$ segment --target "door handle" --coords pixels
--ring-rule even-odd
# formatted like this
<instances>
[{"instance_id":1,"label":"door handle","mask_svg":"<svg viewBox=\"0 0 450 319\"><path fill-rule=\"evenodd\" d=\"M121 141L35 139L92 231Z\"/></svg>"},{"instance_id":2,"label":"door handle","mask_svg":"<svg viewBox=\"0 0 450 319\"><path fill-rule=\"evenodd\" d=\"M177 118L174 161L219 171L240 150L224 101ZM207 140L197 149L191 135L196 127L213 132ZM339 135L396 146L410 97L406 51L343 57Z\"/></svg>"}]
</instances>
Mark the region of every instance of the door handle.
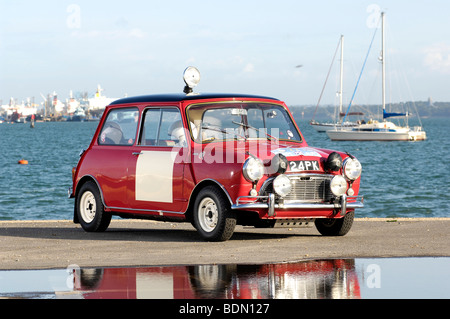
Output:
<instances>
[{"instance_id":1,"label":"door handle","mask_svg":"<svg viewBox=\"0 0 450 319\"><path fill-rule=\"evenodd\" d=\"M142 152L133 152L132 155L137 156L142 155Z\"/></svg>"}]
</instances>

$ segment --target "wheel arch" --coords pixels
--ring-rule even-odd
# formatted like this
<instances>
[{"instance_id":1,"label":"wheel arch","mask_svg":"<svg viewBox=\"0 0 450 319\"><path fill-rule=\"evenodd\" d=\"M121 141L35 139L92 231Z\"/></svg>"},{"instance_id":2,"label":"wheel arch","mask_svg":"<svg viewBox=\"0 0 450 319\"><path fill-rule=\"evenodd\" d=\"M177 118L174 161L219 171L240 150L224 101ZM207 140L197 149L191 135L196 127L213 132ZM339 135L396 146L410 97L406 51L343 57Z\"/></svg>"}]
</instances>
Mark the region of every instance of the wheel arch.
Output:
<instances>
[{"instance_id":1,"label":"wheel arch","mask_svg":"<svg viewBox=\"0 0 450 319\"><path fill-rule=\"evenodd\" d=\"M214 186L218 188L225 195L228 200L230 206L234 204L228 192L222 184L217 181L213 179L205 179L200 182L194 187L189 198L189 202L188 207L185 214L187 220L192 221L194 208L195 200L200 191L204 188L208 186Z\"/></svg>"},{"instance_id":2,"label":"wheel arch","mask_svg":"<svg viewBox=\"0 0 450 319\"><path fill-rule=\"evenodd\" d=\"M84 184L90 181L94 182L96 185L99 191L102 203L104 207L108 207L105 204L102 190L98 182L93 175L84 175L78 182L76 186L75 193L75 200L74 209L73 222L75 223L79 223L79 221L77 213L77 205L78 199L77 201L79 191Z\"/></svg>"}]
</instances>

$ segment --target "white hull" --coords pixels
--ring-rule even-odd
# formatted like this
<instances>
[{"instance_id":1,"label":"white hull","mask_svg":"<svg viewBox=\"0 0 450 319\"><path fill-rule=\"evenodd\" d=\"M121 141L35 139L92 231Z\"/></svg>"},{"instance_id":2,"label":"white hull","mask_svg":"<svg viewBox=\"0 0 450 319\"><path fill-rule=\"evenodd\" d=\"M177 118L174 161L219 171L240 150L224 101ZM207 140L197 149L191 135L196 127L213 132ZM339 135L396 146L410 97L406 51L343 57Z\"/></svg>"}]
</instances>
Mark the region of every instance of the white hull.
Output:
<instances>
[{"instance_id":1,"label":"white hull","mask_svg":"<svg viewBox=\"0 0 450 319\"><path fill-rule=\"evenodd\" d=\"M326 131L327 134L330 139L336 141L413 141L426 140L426 134L419 126L413 130L407 127L398 127L389 122L379 123L373 125L364 124L353 128L339 128Z\"/></svg>"},{"instance_id":2,"label":"white hull","mask_svg":"<svg viewBox=\"0 0 450 319\"><path fill-rule=\"evenodd\" d=\"M360 131L354 130L356 131L350 130L333 130L326 132L330 139L336 141L341 140L350 141L354 140L355 141L405 141L409 140L408 132L380 132L382 131L374 132Z\"/></svg>"},{"instance_id":3,"label":"white hull","mask_svg":"<svg viewBox=\"0 0 450 319\"><path fill-rule=\"evenodd\" d=\"M336 128L336 124L330 123L311 123L312 127L318 132L325 132L329 130L334 129Z\"/></svg>"},{"instance_id":4,"label":"white hull","mask_svg":"<svg viewBox=\"0 0 450 319\"><path fill-rule=\"evenodd\" d=\"M343 128L345 128L343 129L352 127L357 126L357 124L349 122L346 122L343 126L342 124L328 123L322 123L314 122L309 124L318 132L326 132L330 130Z\"/></svg>"},{"instance_id":5,"label":"white hull","mask_svg":"<svg viewBox=\"0 0 450 319\"><path fill-rule=\"evenodd\" d=\"M426 140L426 132L422 130L422 127L415 127L415 129L414 130L410 130L409 135L410 140L415 141L421 141Z\"/></svg>"}]
</instances>

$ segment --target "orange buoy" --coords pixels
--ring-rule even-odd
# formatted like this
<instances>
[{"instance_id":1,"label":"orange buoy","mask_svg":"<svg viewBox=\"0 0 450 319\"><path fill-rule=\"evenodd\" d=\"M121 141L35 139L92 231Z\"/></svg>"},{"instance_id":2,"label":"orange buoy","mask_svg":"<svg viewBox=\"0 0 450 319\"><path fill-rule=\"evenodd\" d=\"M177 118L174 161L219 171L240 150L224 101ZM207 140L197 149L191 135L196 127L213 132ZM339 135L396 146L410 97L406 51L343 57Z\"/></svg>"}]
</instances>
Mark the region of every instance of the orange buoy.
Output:
<instances>
[{"instance_id":1,"label":"orange buoy","mask_svg":"<svg viewBox=\"0 0 450 319\"><path fill-rule=\"evenodd\" d=\"M18 164L25 165L29 164L28 163L28 161L24 159L22 159L18 161Z\"/></svg>"}]
</instances>

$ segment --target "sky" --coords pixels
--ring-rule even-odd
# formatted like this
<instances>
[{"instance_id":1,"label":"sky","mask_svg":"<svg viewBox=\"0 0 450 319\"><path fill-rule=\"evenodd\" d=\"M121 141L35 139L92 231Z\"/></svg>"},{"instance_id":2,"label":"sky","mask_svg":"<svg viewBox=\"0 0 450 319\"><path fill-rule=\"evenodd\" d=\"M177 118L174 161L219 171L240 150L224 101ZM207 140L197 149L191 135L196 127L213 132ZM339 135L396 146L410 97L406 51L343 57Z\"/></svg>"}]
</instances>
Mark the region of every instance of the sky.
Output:
<instances>
[{"instance_id":1,"label":"sky","mask_svg":"<svg viewBox=\"0 0 450 319\"><path fill-rule=\"evenodd\" d=\"M320 104L336 104L339 81L339 54L333 59L341 35L344 35L344 103L348 103L352 96L374 33L375 39L353 100L361 104L379 104L381 100L381 68L378 59L381 49L381 30L377 28L380 12L386 12L386 34L387 102L424 101L431 97L435 101L450 101L450 0L411 1L395 0L386 1L332 0L303 1L297 0L229 0L225 1L205 0L126 1L106 0L0 0L0 100L6 105L12 96L20 101L34 97L36 102L42 102L41 95L56 92L61 100L67 99L70 89L75 93L86 92L92 97L98 85L104 89L103 94L115 98L145 94L182 92L184 85L182 75L185 68L191 65L200 69L201 81L195 91L257 94L274 97L284 101L289 105L317 105L329 70L330 74Z\"/></svg>"}]
</instances>

